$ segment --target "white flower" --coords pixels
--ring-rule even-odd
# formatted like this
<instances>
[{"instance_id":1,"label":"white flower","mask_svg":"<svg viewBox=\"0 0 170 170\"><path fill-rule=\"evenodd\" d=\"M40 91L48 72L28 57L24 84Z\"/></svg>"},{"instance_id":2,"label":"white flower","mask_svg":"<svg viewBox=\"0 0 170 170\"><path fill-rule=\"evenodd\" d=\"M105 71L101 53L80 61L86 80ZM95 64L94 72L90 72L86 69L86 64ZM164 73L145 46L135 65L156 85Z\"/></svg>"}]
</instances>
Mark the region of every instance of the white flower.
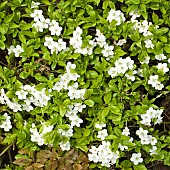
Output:
<instances>
[{"instance_id":1,"label":"white flower","mask_svg":"<svg viewBox=\"0 0 170 170\"><path fill-rule=\"evenodd\" d=\"M119 142L118 148L122 151L125 151L123 150L128 149L128 147L124 145L121 145Z\"/></svg>"},{"instance_id":2,"label":"white flower","mask_svg":"<svg viewBox=\"0 0 170 170\"><path fill-rule=\"evenodd\" d=\"M76 115L73 115L69 117L69 120L71 120L71 124L72 128L74 126L80 127L80 124L83 123L83 120Z\"/></svg>"},{"instance_id":3,"label":"white flower","mask_svg":"<svg viewBox=\"0 0 170 170\"><path fill-rule=\"evenodd\" d=\"M127 74L124 75L128 78L126 79L128 79L132 81L136 80L135 79L135 76Z\"/></svg>"},{"instance_id":4,"label":"white flower","mask_svg":"<svg viewBox=\"0 0 170 170\"><path fill-rule=\"evenodd\" d=\"M40 20L40 19L44 17L42 14L43 11L41 10L34 10L33 14L32 12L30 16L35 19L33 20L36 22Z\"/></svg>"},{"instance_id":5,"label":"white flower","mask_svg":"<svg viewBox=\"0 0 170 170\"><path fill-rule=\"evenodd\" d=\"M146 56L142 62L139 63L143 64L149 64L150 58L149 56Z\"/></svg>"},{"instance_id":6,"label":"white flower","mask_svg":"<svg viewBox=\"0 0 170 170\"><path fill-rule=\"evenodd\" d=\"M93 153L92 154L88 154L88 157L89 161L92 161L96 163L99 161L99 156L97 154Z\"/></svg>"},{"instance_id":7,"label":"white flower","mask_svg":"<svg viewBox=\"0 0 170 170\"><path fill-rule=\"evenodd\" d=\"M21 99L26 99L26 97L28 93L27 91L21 90L20 91L16 91L16 93L15 93L18 97L18 99L23 100Z\"/></svg>"},{"instance_id":8,"label":"white flower","mask_svg":"<svg viewBox=\"0 0 170 170\"><path fill-rule=\"evenodd\" d=\"M107 131L108 130L104 129L100 131L98 131L98 132L97 138L101 138L99 139L104 140L108 135Z\"/></svg>"},{"instance_id":9,"label":"white flower","mask_svg":"<svg viewBox=\"0 0 170 170\"><path fill-rule=\"evenodd\" d=\"M168 60L168 63L170 63L170 57Z\"/></svg>"},{"instance_id":10,"label":"white flower","mask_svg":"<svg viewBox=\"0 0 170 170\"><path fill-rule=\"evenodd\" d=\"M108 60L114 55L114 51L113 53L114 46L109 46L107 43L105 46L104 44L104 48L101 53L104 54L102 55L106 57L106 60Z\"/></svg>"},{"instance_id":11,"label":"white flower","mask_svg":"<svg viewBox=\"0 0 170 170\"><path fill-rule=\"evenodd\" d=\"M145 43L145 47L148 48L152 48L153 50L154 46L154 45L150 39L144 41Z\"/></svg>"},{"instance_id":12,"label":"white flower","mask_svg":"<svg viewBox=\"0 0 170 170\"><path fill-rule=\"evenodd\" d=\"M155 125L157 124L161 124L163 121L162 119L164 118L160 116L158 116L156 120Z\"/></svg>"},{"instance_id":13,"label":"white flower","mask_svg":"<svg viewBox=\"0 0 170 170\"><path fill-rule=\"evenodd\" d=\"M150 144L153 145L155 145L157 143L157 139L156 138L151 136L150 134L149 136Z\"/></svg>"},{"instance_id":14,"label":"white flower","mask_svg":"<svg viewBox=\"0 0 170 170\"><path fill-rule=\"evenodd\" d=\"M61 141L59 144L62 150L65 151L66 149L66 151L70 150L70 145L69 141L65 142Z\"/></svg>"},{"instance_id":15,"label":"white flower","mask_svg":"<svg viewBox=\"0 0 170 170\"><path fill-rule=\"evenodd\" d=\"M150 139L148 135L145 136L141 138L141 143L142 145L146 144L146 145L150 143Z\"/></svg>"},{"instance_id":16,"label":"white flower","mask_svg":"<svg viewBox=\"0 0 170 170\"><path fill-rule=\"evenodd\" d=\"M119 46L121 46L127 42L126 39L120 39L116 45Z\"/></svg>"},{"instance_id":17,"label":"white flower","mask_svg":"<svg viewBox=\"0 0 170 170\"><path fill-rule=\"evenodd\" d=\"M57 47L58 51L66 50L66 42L62 41L64 40L60 38L58 41L58 46Z\"/></svg>"},{"instance_id":18,"label":"white flower","mask_svg":"<svg viewBox=\"0 0 170 170\"><path fill-rule=\"evenodd\" d=\"M157 68L163 71L164 73L169 72L169 68L167 67L167 63L158 63Z\"/></svg>"},{"instance_id":19,"label":"white flower","mask_svg":"<svg viewBox=\"0 0 170 170\"><path fill-rule=\"evenodd\" d=\"M50 23L50 19L46 19L42 17L41 19L40 17L40 21L42 24L42 28L47 29L48 28Z\"/></svg>"},{"instance_id":20,"label":"white flower","mask_svg":"<svg viewBox=\"0 0 170 170\"><path fill-rule=\"evenodd\" d=\"M33 9L38 7L40 4L41 3L37 2L32 1L31 4L31 8L33 8Z\"/></svg>"},{"instance_id":21,"label":"white flower","mask_svg":"<svg viewBox=\"0 0 170 170\"><path fill-rule=\"evenodd\" d=\"M136 165L138 165L138 163L142 163L143 162L143 158L141 158L141 153L133 153L131 158L129 159Z\"/></svg>"},{"instance_id":22,"label":"white flower","mask_svg":"<svg viewBox=\"0 0 170 170\"><path fill-rule=\"evenodd\" d=\"M43 135L48 132L51 132L53 130L54 126L52 125L48 125L48 126L44 123L42 123L43 127L43 132L42 130L41 135Z\"/></svg>"},{"instance_id":23,"label":"white flower","mask_svg":"<svg viewBox=\"0 0 170 170\"><path fill-rule=\"evenodd\" d=\"M96 29L96 36L98 36L94 39L98 42L95 43L98 44L100 47L101 48L105 47L103 46L106 45L106 37L99 31L101 30Z\"/></svg>"},{"instance_id":24,"label":"white flower","mask_svg":"<svg viewBox=\"0 0 170 170\"><path fill-rule=\"evenodd\" d=\"M74 110L79 111L77 112L82 112L83 108L87 108L85 107L87 106L81 103L75 103L74 106Z\"/></svg>"},{"instance_id":25,"label":"white flower","mask_svg":"<svg viewBox=\"0 0 170 170\"><path fill-rule=\"evenodd\" d=\"M167 58L164 54L157 54L159 55L155 55L155 59L160 60L158 61L165 60Z\"/></svg>"},{"instance_id":26,"label":"white flower","mask_svg":"<svg viewBox=\"0 0 170 170\"><path fill-rule=\"evenodd\" d=\"M96 128L101 129L104 127L106 127L106 124L102 123L96 123L95 126Z\"/></svg>"},{"instance_id":27,"label":"white flower","mask_svg":"<svg viewBox=\"0 0 170 170\"><path fill-rule=\"evenodd\" d=\"M52 89L55 90L59 91L58 92L62 90L63 86L64 85L60 82L56 82Z\"/></svg>"},{"instance_id":28,"label":"white flower","mask_svg":"<svg viewBox=\"0 0 170 170\"><path fill-rule=\"evenodd\" d=\"M136 131L136 133L139 137L140 138L145 138L147 136L148 132L148 131L143 129L143 128L140 127L139 130Z\"/></svg>"},{"instance_id":29,"label":"white flower","mask_svg":"<svg viewBox=\"0 0 170 170\"><path fill-rule=\"evenodd\" d=\"M10 131L8 130L12 129L11 121L10 120L10 115L9 117L7 113L4 113L4 117L5 115L6 120L4 120L0 126L1 129L4 129L4 131Z\"/></svg>"},{"instance_id":30,"label":"white flower","mask_svg":"<svg viewBox=\"0 0 170 170\"><path fill-rule=\"evenodd\" d=\"M152 116L151 118L150 114L143 114L141 115L142 121L139 122L147 126L151 126L151 120Z\"/></svg>"},{"instance_id":31,"label":"white flower","mask_svg":"<svg viewBox=\"0 0 170 170\"><path fill-rule=\"evenodd\" d=\"M153 86L154 88L158 82L158 75L152 75L149 77L148 84L149 84Z\"/></svg>"},{"instance_id":32,"label":"white flower","mask_svg":"<svg viewBox=\"0 0 170 170\"><path fill-rule=\"evenodd\" d=\"M49 30L51 31L51 35L55 35L59 36L61 33L62 29L63 28L59 26L59 23L54 20L53 20L49 23L50 27L49 25Z\"/></svg>"},{"instance_id":33,"label":"white flower","mask_svg":"<svg viewBox=\"0 0 170 170\"><path fill-rule=\"evenodd\" d=\"M74 32L73 30L73 37L80 37L83 32L81 28L79 27L78 26Z\"/></svg>"},{"instance_id":34,"label":"white flower","mask_svg":"<svg viewBox=\"0 0 170 170\"><path fill-rule=\"evenodd\" d=\"M158 147L154 146L149 150L151 151L149 151L151 156L155 154L156 155L157 155L157 151L156 153L157 148Z\"/></svg>"},{"instance_id":35,"label":"white flower","mask_svg":"<svg viewBox=\"0 0 170 170\"><path fill-rule=\"evenodd\" d=\"M164 85L159 82L155 85L155 89L158 90L162 90L164 87Z\"/></svg>"},{"instance_id":36,"label":"white flower","mask_svg":"<svg viewBox=\"0 0 170 170\"><path fill-rule=\"evenodd\" d=\"M122 135L129 136L130 135L130 131L128 127L125 127L123 130Z\"/></svg>"},{"instance_id":37,"label":"white flower","mask_svg":"<svg viewBox=\"0 0 170 170\"><path fill-rule=\"evenodd\" d=\"M112 67L108 70L108 74L113 78L117 76L118 72L117 73L117 68L113 67Z\"/></svg>"},{"instance_id":38,"label":"white flower","mask_svg":"<svg viewBox=\"0 0 170 170\"><path fill-rule=\"evenodd\" d=\"M15 47L14 47L12 44L8 50L8 55L9 55L14 52Z\"/></svg>"},{"instance_id":39,"label":"white flower","mask_svg":"<svg viewBox=\"0 0 170 170\"><path fill-rule=\"evenodd\" d=\"M150 116L150 118L155 118L156 114L157 114L157 110L155 110L151 107L147 110L146 114Z\"/></svg>"},{"instance_id":40,"label":"white flower","mask_svg":"<svg viewBox=\"0 0 170 170\"><path fill-rule=\"evenodd\" d=\"M20 53L24 52L23 48L19 45L17 45L13 50L13 51L15 55L15 57L21 57L20 54Z\"/></svg>"},{"instance_id":41,"label":"white flower","mask_svg":"<svg viewBox=\"0 0 170 170\"><path fill-rule=\"evenodd\" d=\"M110 22L112 22L112 20L116 20L117 21L116 25L120 25L121 23L125 21L125 18L123 13L119 10L116 11L116 10L111 9L108 15L107 20Z\"/></svg>"},{"instance_id":42,"label":"white flower","mask_svg":"<svg viewBox=\"0 0 170 170\"><path fill-rule=\"evenodd\" d=\"M22 110L24 110L28 112L29 112L34 109L31 105L23 104L22 105Z\"/></svg>"}]
</instances>

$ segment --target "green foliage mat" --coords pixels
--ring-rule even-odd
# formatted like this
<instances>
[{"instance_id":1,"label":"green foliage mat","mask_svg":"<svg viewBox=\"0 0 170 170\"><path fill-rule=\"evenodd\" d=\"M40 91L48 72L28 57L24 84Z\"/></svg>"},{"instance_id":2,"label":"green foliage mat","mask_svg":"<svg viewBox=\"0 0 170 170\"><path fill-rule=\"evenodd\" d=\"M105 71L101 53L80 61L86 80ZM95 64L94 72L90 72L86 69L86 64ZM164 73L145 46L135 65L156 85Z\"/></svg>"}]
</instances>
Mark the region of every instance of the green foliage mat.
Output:
<instances>
[{"instance_id":1,"label":"green foliage mat","mask_svg":"<svg viewBox=\"0 0 170 170\"><path fill-rule=\"evenodd\" d=\"M11 169L20 170L24 169L29 170L79 170L96 169L108 170L119 169L124 170L169 169L170 163L170 110L169 106L170 98L170 82L169 78L170 58L170 0L41 0L36 2L29 0L2 0L0 4L0 169L11 170Z\"/></svg>"}]
</instances>

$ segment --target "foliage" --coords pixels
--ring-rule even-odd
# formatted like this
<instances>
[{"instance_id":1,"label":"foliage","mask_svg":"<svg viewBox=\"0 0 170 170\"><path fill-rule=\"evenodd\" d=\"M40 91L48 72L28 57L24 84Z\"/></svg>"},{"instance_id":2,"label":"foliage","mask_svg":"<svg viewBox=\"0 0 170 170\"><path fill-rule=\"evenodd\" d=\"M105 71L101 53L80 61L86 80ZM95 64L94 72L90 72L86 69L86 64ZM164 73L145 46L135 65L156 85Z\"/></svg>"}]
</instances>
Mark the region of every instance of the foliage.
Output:
<instances>
[{"instance_id":1,"label":"foliage","mask_svg":"<svg viewBox=\"0 0 170 170\"><path fill-rule=\"evenodd\" d=\"M170 23L169 0L85 0L43 0L39 2L34 2L30 0L4 0L0 5L0 83L0 147L0 167L8 169L13 168L18 170L23 169L51 169L64 169L121 169L125 170L136 169L146 170L159 163L170 166L170 156L169 151L170 147L169 104L169 93L170 89L169 80L170 54L170 33L169 29ZM7 156L8 151L9 161L2 163Z\"/></svg>"}]
</instances>

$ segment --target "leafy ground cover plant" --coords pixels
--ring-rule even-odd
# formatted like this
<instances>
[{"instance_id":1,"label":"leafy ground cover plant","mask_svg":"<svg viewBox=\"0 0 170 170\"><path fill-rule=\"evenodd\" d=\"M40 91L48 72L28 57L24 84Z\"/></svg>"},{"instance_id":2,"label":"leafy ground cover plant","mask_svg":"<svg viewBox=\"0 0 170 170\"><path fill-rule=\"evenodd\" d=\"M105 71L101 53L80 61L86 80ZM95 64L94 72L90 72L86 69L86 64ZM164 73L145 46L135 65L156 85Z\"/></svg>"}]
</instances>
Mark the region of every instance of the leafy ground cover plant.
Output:
<instances>
[{"instance_id":1,"label":"leafy ground cover plant","mask_svg":"<svg viewBox=\"0 0 170 170\"><path fill-rule=\"evenodd\" d=\"M140 170L153 169L162 165L170 166L170 134L169 93L170 87L169 78L170 56L170 33L169 28L170 24L169 1L165 0L89 0L85 1L79 0L43 0L39 1L23 0L11 0L0 2L0 51L1 55L0 78L0 147L0 166L6 170L14 169L18 170L25 169L29 170L56 169L104 169Z\"/></svg>"}]
</instances>

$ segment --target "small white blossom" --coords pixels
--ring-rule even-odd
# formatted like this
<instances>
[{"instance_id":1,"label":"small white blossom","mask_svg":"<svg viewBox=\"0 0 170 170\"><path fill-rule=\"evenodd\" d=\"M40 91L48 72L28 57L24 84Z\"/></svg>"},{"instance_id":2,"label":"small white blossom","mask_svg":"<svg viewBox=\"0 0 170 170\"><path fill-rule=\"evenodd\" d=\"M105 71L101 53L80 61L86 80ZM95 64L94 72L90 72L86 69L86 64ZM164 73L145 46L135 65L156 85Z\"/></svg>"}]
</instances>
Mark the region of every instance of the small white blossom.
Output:
<instances>
[{"instance_id":1,"label":"small white blossom","mask_svg":"<svg viewBox=\"0 0 170 170\"><path fill-rule=\"evenodd\" d=\"M98 131L98 132L97 138L101 138L99 139L104 140L108 135L107 131L108 130L104 129L100 131Z\"/></svg>"},{"instance_id":2,"label":"small white blossom","mask_svg":"<svg viewBox=\"0 0 170 170\"><path fill-rule=\"evenodd\" d=\"M169 72L169 67L168 69L167 63L158 63L157 67L158 69L163 71L164 73Z\"/></svg>"},{"instance_id":3,"label":"small white blossom","mask_svg":"<svg viewBox=\"0 0 170 170\"><path fill-rule=\"evenodd\" d=\"M32 9L37 8L38 8L40 4L41 3L37 2L32 1L31 3L31 7Z\"/></svg>"},{"instance_id":4,"label":"small white blossom","mask_svg":"<svg viewBox=\"0 0 170 170\"><path fill-rule=\"evenodd\" d=\"M157 54L159 55L155 55L155 59L160 60L158 61L165 60L167 58L164 54Z\"/></svg>"},{"instance_id":5,"label":"small white blossom","mask_svg":"<svg viewBox=\"0 0 170 170\"><path fill-rule=\"evenodd\" d=\"M125 127L123 130L122 135L129 136L130 135L130 131L128 127Z\"/></svg>"},{"instance_id":6,"label":"small white blossom","mask_svg":"<svg viewBox=\"0 0 170 170\"><path fill-rule=\"evenodd\" d=\"M141 158L141 153L133 153L131 158L130 159L135 165L139 165L138 164L143 162L143 158Z\"/></svg>"},{"instance_id":7,"label":"small white blossom","mask_svg":"<svg viewBox=\"0 0 170 170\"><path fill-rule=\"evenodd\" d=\"M145 43L145 47L148 48L152 48L153 50L154 46L154 45L150 39L144 41Z\"/></svg>"}]
</instances>

